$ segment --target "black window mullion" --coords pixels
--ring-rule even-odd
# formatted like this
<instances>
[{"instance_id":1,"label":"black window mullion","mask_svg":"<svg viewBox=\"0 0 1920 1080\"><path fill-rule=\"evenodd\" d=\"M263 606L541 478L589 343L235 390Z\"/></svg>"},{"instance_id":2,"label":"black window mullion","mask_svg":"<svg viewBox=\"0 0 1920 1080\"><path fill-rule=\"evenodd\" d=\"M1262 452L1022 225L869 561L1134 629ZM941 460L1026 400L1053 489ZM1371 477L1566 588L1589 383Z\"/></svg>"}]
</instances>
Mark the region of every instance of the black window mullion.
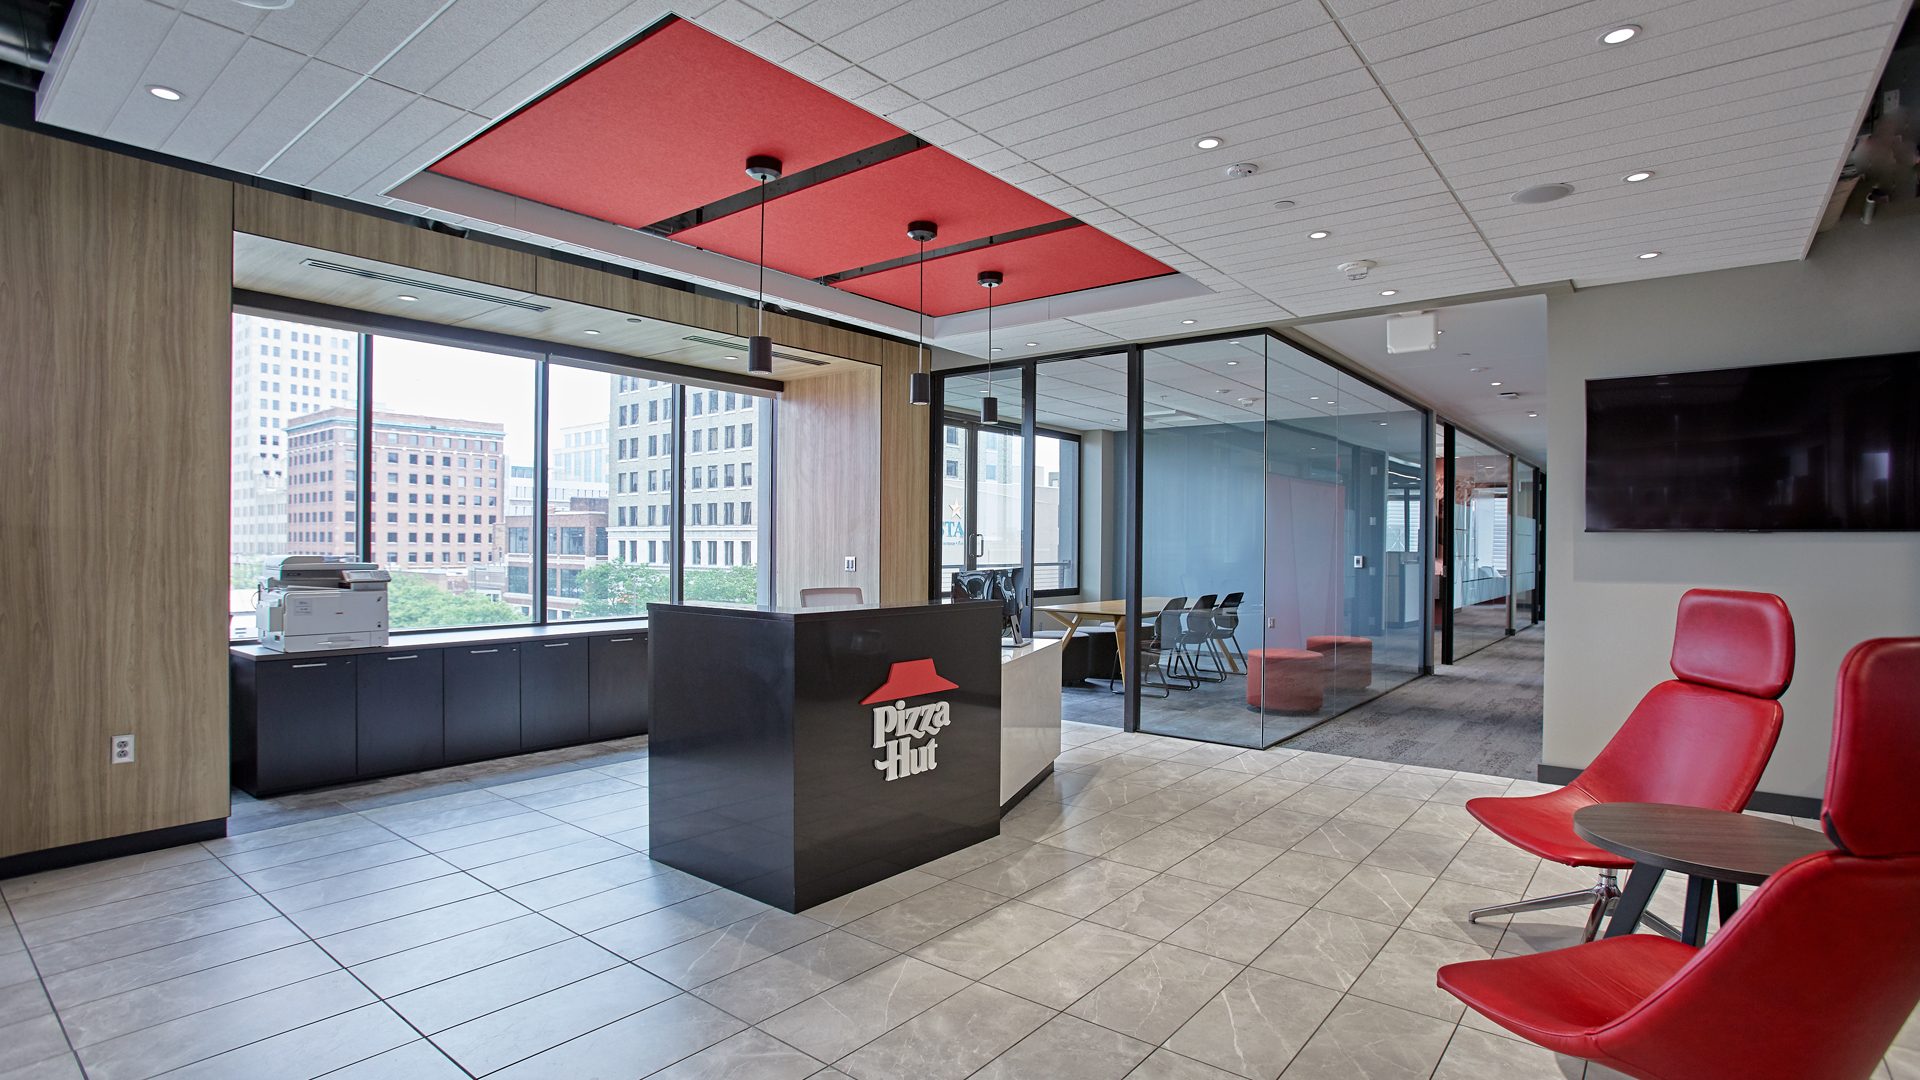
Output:
<instances>
[{"instance_id":1,"label":"black window mullion","mask_svg":"<svg viewBox=\"0 0 1920 1080\"><path fill-rule=\"evenodd\" d=\"M544 625L547 620L546 554L548 429L548 365L544 359L535 362L535 415L532 498L533 503L529 543L530 557L529 592L532 603L534 625ZM506 472L504 489L510 502L511 484L511 467L509 463Z\"/></svg>"},{"instance_id":2,"label":"black window mullion","mask_svg":"<svg viewBox=\"0 0 1920 1080\"><path fill-rule=\"evenodd\" d=\"M374 503L372 491L376 467L374 445L373 402L373 335L363 333L356 335L359 342L359 370L357 376L357 394L356 415L358 424L359 462L357 481L356 511L360 520L359 559L368 562L380 562L375 558Z\"/></svg>"},{"instance_id":3,"label":"black window mullion","mask_svg":"<svg viewBox=\"0 0 1920 1080\"><path fill-rule=\"evenodd\" d=\"M686 481L686 451L682 436L686 405L686 386L675 382L671 387L669 399L670 481L668 488L669 502L667 506L669 529L670 559L670 603L684 603L685 536L684 519L684 501Z\"/></svg>"},{"instance_id":4,"label":"black window mullion","mask_svg":"<svg viewBox=\"0 0 1920 1080\"><path fill-rule=\"evenodd\" d=\"M1036 575L1035 559L1036 511L1035 463L1037 459L1037 444L1035 398L1037 379L1035 365L1028 363L1021 366L1021 435L1023 447L1021 486L1023 524L1021 542L1021 561L1026 573L1026 596L1016 598L1019 609L1020 629L1023 636L1032 634L1032 614L1030 601Z\"/></svg>"}]
</instances>

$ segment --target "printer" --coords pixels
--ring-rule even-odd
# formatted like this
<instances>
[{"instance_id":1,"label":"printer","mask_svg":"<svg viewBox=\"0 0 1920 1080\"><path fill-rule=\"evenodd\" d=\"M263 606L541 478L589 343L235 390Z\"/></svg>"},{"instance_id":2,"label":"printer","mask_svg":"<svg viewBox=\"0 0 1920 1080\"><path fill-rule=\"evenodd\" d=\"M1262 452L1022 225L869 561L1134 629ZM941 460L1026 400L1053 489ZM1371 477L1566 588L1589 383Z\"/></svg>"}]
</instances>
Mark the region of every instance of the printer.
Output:
<instances>
[{"instance_id":1,"label":"printer","mask_svg":"<svg viewBox=\"0 0 1920 1080\"><path fill-rule=\"evenodd\" d=\"M385 646L388 642L388 572L376 564L323 556L289 555L269 565L269 573L261 579L256 600L256 617L260 644L268 650L287 653Z\"/></svg>"}]
</instances>

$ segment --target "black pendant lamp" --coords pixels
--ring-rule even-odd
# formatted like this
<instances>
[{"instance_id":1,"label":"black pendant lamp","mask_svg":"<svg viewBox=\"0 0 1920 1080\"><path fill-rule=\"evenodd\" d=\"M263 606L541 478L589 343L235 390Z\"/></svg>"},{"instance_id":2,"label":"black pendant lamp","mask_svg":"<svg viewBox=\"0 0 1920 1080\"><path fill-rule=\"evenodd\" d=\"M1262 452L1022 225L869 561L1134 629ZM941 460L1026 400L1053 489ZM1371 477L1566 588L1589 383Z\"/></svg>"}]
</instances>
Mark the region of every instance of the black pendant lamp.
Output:
<instances>
[{"instance_id":1,"label":"black pendant lamp","mask_svg":"<svg viewBox=\"0 0 1920 1080\"><path fill-rule=\"evenodd\" d=\"M988 290L987 319L987 393L981 402L980 417L982 423L996 423L998 419L998 400L993 396L992 319L994 290L1004 283L1003 273L996 271L981 271L977 278L978 284Z\"/></svg>"},{"instance_id":2,"label":"black pendant lamp","mask_svg":"<svg viewBox=\"0 0 1920 1080\"><path fill-rule=\"evenodd\" d=\"M924 261L927 243L937 236L937 228L934 222L921 220L909 222L907 234L909 238L919 244L918 270L919 274L919 340L915 369L910 376L910 405L929 406L931 399L931 382L930 367L927 361L927 347L925 329L925 296Z\"/></svg>"},{"instance_id":3,"label":"black pendant lamp","mask_svg":"<svg viewBox=\"0 0 1920 1080\"><path fill-rule=\"evenodd\" d=\"M748 372L755 374L770 374L773 369L772 342L764 333L764 313L765 305L764 280L766 262L765 251L766 185L782 176L782 161L771 156L755 155L747 158L746 173L759 184L760 206L758 274L758 302L756 306L756 333L748 339Z\"/></svg>"}]
</instances>

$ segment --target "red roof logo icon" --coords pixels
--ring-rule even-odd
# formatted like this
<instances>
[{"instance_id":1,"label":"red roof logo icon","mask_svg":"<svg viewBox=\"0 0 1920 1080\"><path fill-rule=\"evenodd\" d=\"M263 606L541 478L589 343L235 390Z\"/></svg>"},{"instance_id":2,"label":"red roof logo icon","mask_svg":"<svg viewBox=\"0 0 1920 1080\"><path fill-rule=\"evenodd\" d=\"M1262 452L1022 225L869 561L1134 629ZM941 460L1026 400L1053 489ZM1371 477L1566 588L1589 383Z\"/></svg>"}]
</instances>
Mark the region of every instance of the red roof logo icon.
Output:
<instances>
[{"instance_id":1,"label":"red roof logo icon","mask_svg":"<svg viewBox=\"0 0 1920 1080\"><path fill-rule=\"evenodd\" d=\"M862 706L880 702L905 699L957 689L958 685L939 675L931 658L893 662L886 683L861 701Z\"/></svg>"}]
</instances>

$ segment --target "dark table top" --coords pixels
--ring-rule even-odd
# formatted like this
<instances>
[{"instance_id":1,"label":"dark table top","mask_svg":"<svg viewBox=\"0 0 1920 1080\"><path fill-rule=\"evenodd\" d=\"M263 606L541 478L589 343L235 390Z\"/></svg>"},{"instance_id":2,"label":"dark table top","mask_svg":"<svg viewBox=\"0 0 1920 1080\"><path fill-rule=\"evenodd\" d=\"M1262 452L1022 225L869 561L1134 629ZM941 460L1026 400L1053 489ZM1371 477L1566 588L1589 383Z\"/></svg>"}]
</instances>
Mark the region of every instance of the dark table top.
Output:
<instances>
[{"instance_id":1,"label":"dark table top","mask_svg":"<svg viewBox=\"0 0 1920 1080\"><path fill-rule=\"evenodd\" d=\"M1588 842L1632 859L1636 864L1755 886L1796 859L1834 847L1820 831L1753 815L1686 806L1642 803L1604 803L1582 808L1574 813L1574 832Z\"/></svg>"}]
</instances>

